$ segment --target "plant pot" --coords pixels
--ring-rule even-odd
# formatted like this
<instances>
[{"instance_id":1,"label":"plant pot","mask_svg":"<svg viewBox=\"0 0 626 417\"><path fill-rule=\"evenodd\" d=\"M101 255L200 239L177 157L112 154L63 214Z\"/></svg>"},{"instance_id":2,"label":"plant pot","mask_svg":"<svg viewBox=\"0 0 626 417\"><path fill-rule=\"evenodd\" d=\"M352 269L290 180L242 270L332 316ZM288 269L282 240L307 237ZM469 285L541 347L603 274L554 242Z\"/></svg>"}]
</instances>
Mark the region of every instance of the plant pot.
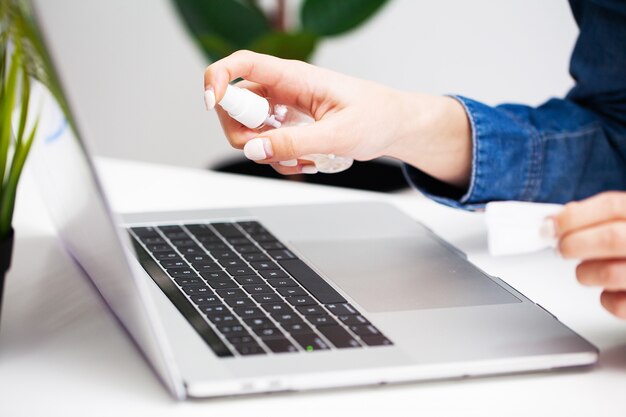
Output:
<instances>
[{"instance_id":1,"label":"plant pot","mask_svg":"<svg viewBox=\"0 0 626 417\"><path fill-rule=\"evenodd\" d=\"M12 227L8 234L4 239L0 239L0 318L1 318L3 295L5 277L10 267L11 263L13 249L14 237L14 231Z\"/></svg>"}]
</instances>

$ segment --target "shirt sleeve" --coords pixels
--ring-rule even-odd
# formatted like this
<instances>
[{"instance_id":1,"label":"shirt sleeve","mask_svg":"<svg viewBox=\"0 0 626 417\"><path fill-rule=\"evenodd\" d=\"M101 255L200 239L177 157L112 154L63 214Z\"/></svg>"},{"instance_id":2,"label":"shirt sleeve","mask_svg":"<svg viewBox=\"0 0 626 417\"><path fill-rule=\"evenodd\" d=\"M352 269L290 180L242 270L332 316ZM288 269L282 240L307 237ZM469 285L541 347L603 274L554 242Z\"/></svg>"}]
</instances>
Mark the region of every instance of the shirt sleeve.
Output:
<instances>
[{"instance_id":1,"label":"shirt sleeve","mask_svg":"<svg viewBox=\"0 0 626 417\"><path fill-rule=\"evenodd\" d=\"M480 209L489 201L510 200L563 203L584 198L605 190L626 190L626 164L621 150L626 146L626 136L623 127L568 99L553 99L536 108L524 105L508 104L492 107L462 96L452 96L463 105L471 125L473 148L471 177L469 187L465 190L460 190L445 184L408 165L404 167L405 175L412 185L427 196L446 205L468 209Z\"/></svg>"}]
</instances>

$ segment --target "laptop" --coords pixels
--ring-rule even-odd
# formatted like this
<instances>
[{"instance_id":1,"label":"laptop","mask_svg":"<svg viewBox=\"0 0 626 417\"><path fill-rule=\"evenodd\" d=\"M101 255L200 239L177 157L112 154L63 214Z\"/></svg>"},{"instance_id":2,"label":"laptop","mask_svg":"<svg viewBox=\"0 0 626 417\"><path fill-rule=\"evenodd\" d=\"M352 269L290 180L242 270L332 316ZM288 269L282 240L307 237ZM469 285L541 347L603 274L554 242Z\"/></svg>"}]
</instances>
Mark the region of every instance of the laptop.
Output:
<instances>
[{"instance_id":1,"label":"laptop","mask_svg":"<svg viewBox=\"0 0 626 417\"><path fill-rule=\"evenodd\" d=\"M197 398L318 389L534 371L591 365L597 360L597 349L539 306L497 277L490 276L468 261L462 253L421 224L390 205L377 202L234 208L230 209L119 214L112 211L91 159L88 143L80 134L80 122L61 108L77 108L81 103L68 101L60 87L55 98L44 86L35 84L32 91L40 113L39 131L30 166L65 249L83 270L168 390L176 399ZM58 58L41 14L38 28L52 63ZM60 85L72 82L56 73ZM35 12L46 1L35 1ZM69 105L59 107L59 97Z\"/></svg>"}]
</instances>

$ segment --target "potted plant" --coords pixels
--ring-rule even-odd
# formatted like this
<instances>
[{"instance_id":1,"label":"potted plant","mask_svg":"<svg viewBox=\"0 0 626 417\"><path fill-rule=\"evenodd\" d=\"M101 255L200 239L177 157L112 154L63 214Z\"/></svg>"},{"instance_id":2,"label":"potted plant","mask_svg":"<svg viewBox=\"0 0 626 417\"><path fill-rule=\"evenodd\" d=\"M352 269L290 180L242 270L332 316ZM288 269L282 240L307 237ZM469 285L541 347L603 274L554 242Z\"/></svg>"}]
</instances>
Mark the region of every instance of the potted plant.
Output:
<instances>
[{"instance_id":1,"label":"potted plant","mask_svg":"<svg viewBox=\"0 0 626 417\"><path fill-rule=\"evenodd\" d=\"M22 170L35 136L37 123L28 118L32 68L34 63L27 51L33 51L33 44L28 41L22 5L19 0L0 0L0 310L5 277L11 263L14 238L14 231L12 227L12 220L17 188Z\"/></svg>"}]
</instances>

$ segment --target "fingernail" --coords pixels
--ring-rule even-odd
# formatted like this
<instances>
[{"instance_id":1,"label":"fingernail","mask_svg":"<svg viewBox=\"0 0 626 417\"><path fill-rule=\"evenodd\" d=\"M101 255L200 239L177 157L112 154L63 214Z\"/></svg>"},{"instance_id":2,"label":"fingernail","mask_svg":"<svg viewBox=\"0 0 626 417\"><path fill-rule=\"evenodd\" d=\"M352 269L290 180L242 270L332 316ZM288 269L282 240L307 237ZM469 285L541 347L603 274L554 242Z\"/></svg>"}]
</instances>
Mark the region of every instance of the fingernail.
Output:
<instances>
[{"instance_id":1,"label":"fingernail","mask_svg":"<svg viewBox=\"0 0 626 417\"><path fill-rule=\"evenodd\" d=\"M208 87L204 92L204 99L207 112L208 110L212 110L215 106L216 104L216 100L214 91L212 87Z\"/></svg>"},{"instance_id":2,"label":"fingernail","mask_svg":"<svg viewBox=\"0 0 626 417\"><path fill-rule=\"evenodd\" d=\"M266 158L271 158L273 154L270 140L266 138L256 138L247 142L244 147L244 155L249 159L254 161L268 159Z\"/></svg>"},{"instance_id":3,"label":"fingernail","mask_svg":"<svg viewBox=\"0 0 626 417\"><path fill-rule=\"evenodd\" d=\"M315 174L319 171L318 170L315 166L311 165L307 165L307 166L302 167L301 172L304 174Z\"/></svg>"},{"instance_id":4,"label":"fingernail","mask_svg":"<svg viewBox=\"0 0 626 417\"><path fill-rule=\"evenodd\" d=\"M556 228L555 223L553 218L549 217L544 219L541 225L540 230L540 236L545 239L556 239Z\"/></svg>"},{"instance_id":5,"label":"fingernail","mask_svg":"<svg viewBox=\"0 0 626 417\"><path fill-rule=\"evenodd\" d=\"M283 166L290 167L297 166L298 164L298 163L297 159L291 159L293 160L280 161L279 164Z\"/></svg>"}]
</instances>

